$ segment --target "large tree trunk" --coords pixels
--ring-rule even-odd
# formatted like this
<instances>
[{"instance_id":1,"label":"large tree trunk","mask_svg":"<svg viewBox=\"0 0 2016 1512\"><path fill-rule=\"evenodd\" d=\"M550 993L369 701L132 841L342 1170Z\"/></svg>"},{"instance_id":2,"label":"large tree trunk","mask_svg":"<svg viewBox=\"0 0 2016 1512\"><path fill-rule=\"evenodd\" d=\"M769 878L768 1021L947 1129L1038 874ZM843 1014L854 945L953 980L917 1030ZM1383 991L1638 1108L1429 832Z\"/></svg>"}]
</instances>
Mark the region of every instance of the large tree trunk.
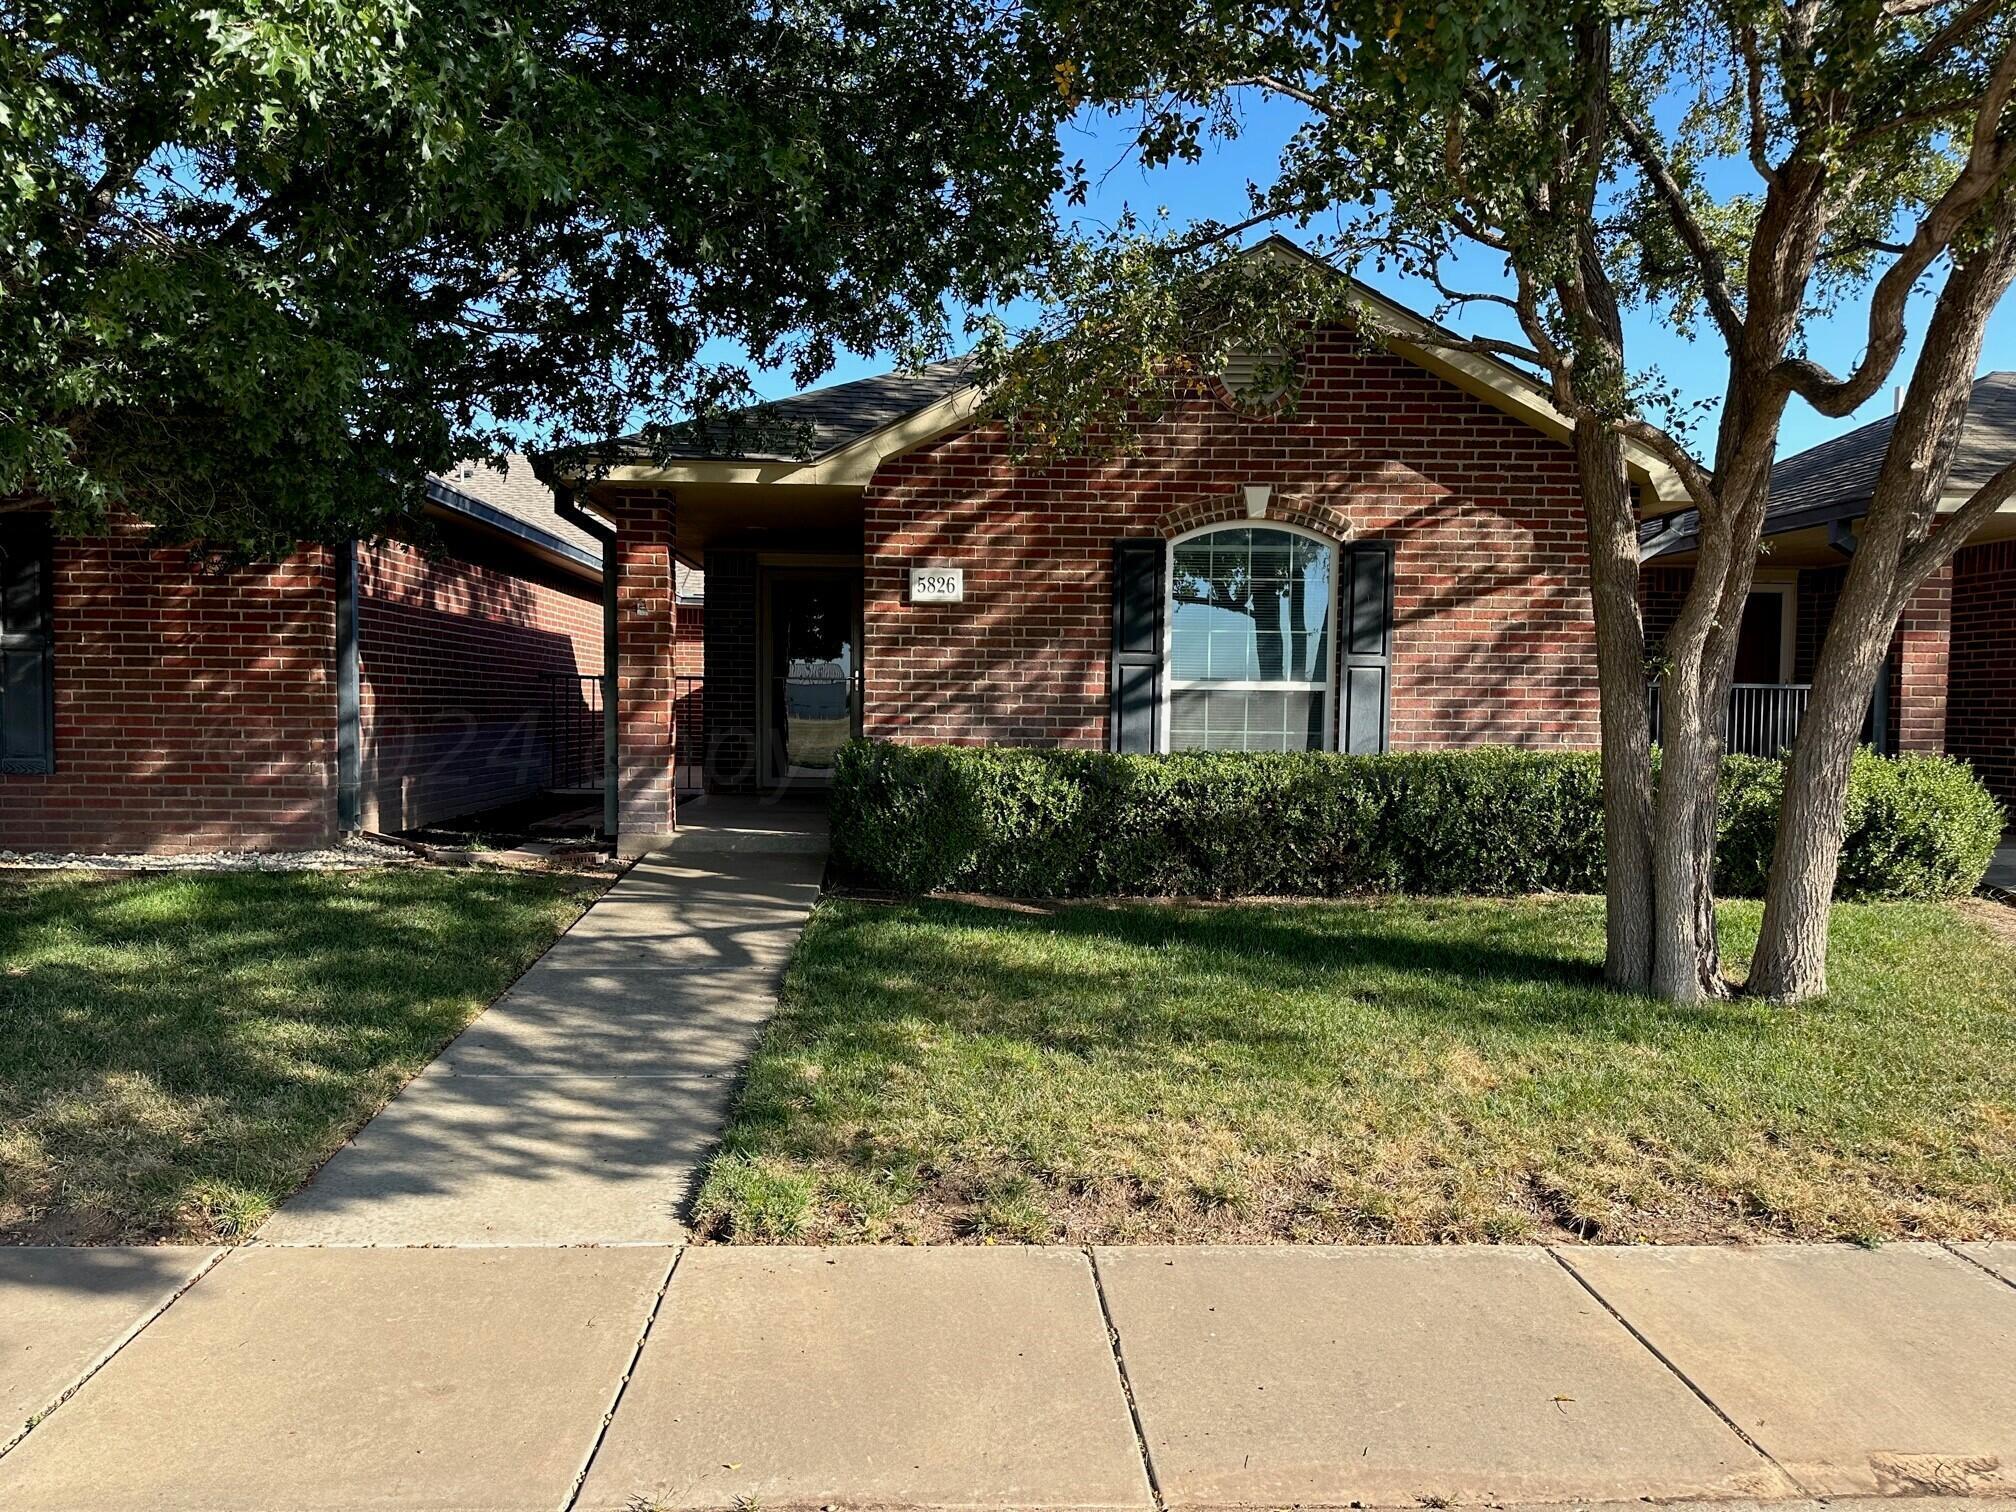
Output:
<instances>
[{"instance_id":1,"label":"large tree trunk","mask_svg":"<svg viewBox=\"0 0 2016 1512\"><path fill-rule=\"evenodd\" d=\"M1833 889L1837 879L1852 758L1862 721L1903 606L1934 567L1919 549L1933 531L1959 442L1988 320L2016 277L2016 195L2007 195L1993 210L1987 237L1960 260L1942 288L1860 530L1860 539L1815 669L1812 693L1787 771L1760 935L1746 990L1785 1003L1810 999L1827 991L1826 950ZM1940 545L1953 550L1986 516L1971 509L1948 524Z\"/></svg>"},{"instance_id":2,"label":"large tree trunk","mask_svg":"<svg viewBox=\"0 0 2016 1512\"><path fill-rule=\"evenodd\" d=\"M1585 515L1591 546L1591 594L1597 647L1605 849L1606 939L1605 978L1613 987L1640 992L1651 986L1653 938L1652 785L1644 635L1638 592L1639 556L1621 438L1601 425L1583 424L1576 434Z\"/></svg>"},{"instance_id":3,"label":"large tree trunk","mask_svg":"<svg viewBox=\"0 0 2016 1512\"><path fill-rule=\"evenodd\" d=\"M1716 785L1720 766L1720 744L1712 728L1699 675L1675 676L1670 670L1662 686L1661 758L1653 828L1655 926L1651 985L1654 994L1673 1002L1694 1002L1705 996L1725 996L1715 929L1713 882Z\"/></svg>"},{"instance_id":4,"label":"large tree trunk","mask_svg":"<svg viewBox=\"0 0 2016 1512\"><path fill-rule=\"evenodd\" d=\"M1751 995L1793 1002L1825 993L1828 925L1844 830L1847 790L1853 754L1898 615L1877 597L1873 571L1852 592L1844 589L1816 666L1812 694L1789 761L1766 894L1765 918L1746 989Z\"/></svg>"}]
</instances>

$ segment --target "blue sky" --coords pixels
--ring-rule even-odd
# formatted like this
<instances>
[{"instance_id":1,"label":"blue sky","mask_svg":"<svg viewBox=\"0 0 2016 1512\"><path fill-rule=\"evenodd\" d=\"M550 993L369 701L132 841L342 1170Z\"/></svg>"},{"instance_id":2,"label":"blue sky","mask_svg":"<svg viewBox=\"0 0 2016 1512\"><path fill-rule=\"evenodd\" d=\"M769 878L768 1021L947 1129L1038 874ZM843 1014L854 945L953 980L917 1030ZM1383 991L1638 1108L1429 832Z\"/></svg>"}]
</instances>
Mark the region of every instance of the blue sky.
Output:
<instances>
[{"instance_id":1,"label":"blue sky","mask_svg":"<svg viewBox=\"0 0 2016 1512\"><path fill-rule=\"evenodd\" d=\"M1147 171L1128 152L1128 123L1086 114L1065 130L1066 160L1083 159L1094 178L1091 202L1073 214L1094 224L1110 224L1125 207L1147 215L1164 208L1178 223L1203 217L1235 222L1247 213L1246 182L1272 176L1280 146L1298 123L1298 108L1275 102L1248 105L1245 134L1233 141L1211 143L1202 162ZM1650 310L1628 316L1627 348L1637 368L1656 367L1685 400L1711 399L1722 390L1726 358L1713 338L1690 340ZM1913 308L1911 346L1889 385L1852 417L1837 420L1819 415L1795 398L1789 407L1780 438L1784 456L1890 412L1893 387L1907 379L1928 300L1921 298ZM1813 329L1815 355L1838 371L1846 370L1862 348L1865 309L1854 306ZM2016 368L2016 300L2006 300L1991 322L1982 369ZM1426 313L1439 302L1431 287L1366 268L1359 275L1384 293ZM1444 318L1459 329L1509 335L1493 306L1474 306ZM892 364L887 356L848 354L823 384L887 371ZM780 397L791 390L786 374L756 374L756 387L766 397ZM1712 421L1692 438L1698 452L1712 446ZM1480 257L1474 266L1477 279L1491 279L1496 272Z\"/></svg>"}]
</instances>

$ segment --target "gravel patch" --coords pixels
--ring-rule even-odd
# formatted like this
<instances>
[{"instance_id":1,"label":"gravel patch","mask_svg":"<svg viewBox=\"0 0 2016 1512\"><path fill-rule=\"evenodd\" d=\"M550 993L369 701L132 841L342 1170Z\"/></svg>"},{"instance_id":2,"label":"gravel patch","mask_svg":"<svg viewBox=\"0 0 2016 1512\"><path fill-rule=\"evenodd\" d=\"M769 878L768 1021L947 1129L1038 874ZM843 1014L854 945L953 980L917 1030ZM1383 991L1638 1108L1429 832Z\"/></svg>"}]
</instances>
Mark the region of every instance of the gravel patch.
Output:
<instances>
[{"instance_id":1,"label":"gravel patch","mask_svg":"<svg viewBox=\"0 0 2016 1512\"><path fill-rule=\"evenodd\" d=\"M355 836L332 846L305 850L236 851L218 850L168 854L32 852L0 851L0 870L52 870L61 869L163 872L354 870L392 865L425 864L408 849Z\"/></svg>"}]
</instances>

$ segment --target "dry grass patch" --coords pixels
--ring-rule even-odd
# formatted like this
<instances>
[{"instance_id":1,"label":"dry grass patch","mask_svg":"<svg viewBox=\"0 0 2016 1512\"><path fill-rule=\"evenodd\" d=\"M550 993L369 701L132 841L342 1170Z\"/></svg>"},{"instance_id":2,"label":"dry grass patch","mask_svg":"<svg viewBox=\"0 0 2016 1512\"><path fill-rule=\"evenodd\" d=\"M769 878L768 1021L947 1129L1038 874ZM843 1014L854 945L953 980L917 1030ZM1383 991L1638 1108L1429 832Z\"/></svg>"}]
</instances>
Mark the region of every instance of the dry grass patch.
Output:
<instances>
[{"instance_id":1,"label":"dry grass patch","mask_svg":"<svg viewBox=\"0 0 2016 1512\"><path fill-rule=\"evenodd\" d=\"M1150 903L1006 909L975 900L826 901L814 916L697 1207L713 1236L739 1241L1377 1241L1968 1237L2016 1236L2016 954L1962 909L1937 905L1846 905L1836 912L1831 997L1794 1011L1741 1001L1685 1009L1609 993L1600 985L1601 901L1545 899L1188 906ZM1722 917L1732 960L1748 953L1758 908L1732 903Z\"/></svg>"},{"instance_id":2,"label":"dry grass patch","mask_svg":"<svg viewBox=\"0 0 2016 1512\"><path fill-rule=\"evenodd\" d=\"M503 872L400 869L325 873L182 873L108 878L87 873L0 879L0 1242L196 1242L242 1237L549 945L607 881Z\"/></svg>"}]
</instances>

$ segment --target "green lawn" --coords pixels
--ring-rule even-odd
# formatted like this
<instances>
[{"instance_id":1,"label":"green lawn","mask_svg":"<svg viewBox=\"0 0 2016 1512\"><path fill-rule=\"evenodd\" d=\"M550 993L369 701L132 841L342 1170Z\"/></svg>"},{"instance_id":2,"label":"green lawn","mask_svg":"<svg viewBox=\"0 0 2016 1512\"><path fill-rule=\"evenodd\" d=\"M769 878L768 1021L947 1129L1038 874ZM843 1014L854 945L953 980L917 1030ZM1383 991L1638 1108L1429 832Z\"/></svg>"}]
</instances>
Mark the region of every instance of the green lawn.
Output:
<instances>
[{"instance_id":1,"label":"green lawn","mask_svg":"<svg viewBox=\"0 0 2016 1512\"><path fill-rule=\"evenodd\" d=\"M243 1236L577 917L605 881L507 872L403 869L351 872L0 877L0 1242L225 1240Z\"/></svg>"},{"instance_id":2,"label":"green lawn","mask_svg":"<svg viewBox=\"0 0 2016 1512\"><path fill-rule=\"evenodd\" d=\"M698 1208L714 1236L739 1240L1381 1241L2016 1236L2016 955L1962 907L1850 905L1836 910L1831 997L1795 1011L1739 1001L1682 1010L1600 987L1601 902L1551 899L1205 906L1134 904L1032 908L938 900L899 905L829 900L816 912ZM1754 903L1723 910L1726 947L1740 960L1757 928Z\"/></svg>"}]
</instances>

